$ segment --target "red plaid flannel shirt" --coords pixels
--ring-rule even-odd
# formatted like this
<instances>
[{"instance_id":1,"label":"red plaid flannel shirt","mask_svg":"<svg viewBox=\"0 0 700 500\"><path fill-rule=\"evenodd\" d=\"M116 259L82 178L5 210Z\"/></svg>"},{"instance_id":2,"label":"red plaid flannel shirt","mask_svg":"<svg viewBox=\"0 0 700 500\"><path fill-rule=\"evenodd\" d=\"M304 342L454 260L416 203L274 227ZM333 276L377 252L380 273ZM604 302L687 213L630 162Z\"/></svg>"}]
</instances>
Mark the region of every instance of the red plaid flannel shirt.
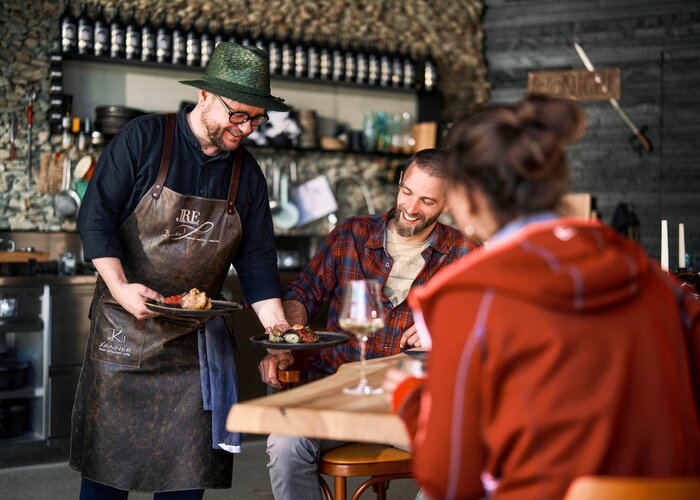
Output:
<instances>
[{"instance_id":1,"label":"red plaid flannel shirt","mask_svg":"<svg viewBox=\"0 0 700 500\"><path fill-rule=\"evenodd\" d=\"M392 257L384 250L387 221L395 215L393 209L382 215L350 217L326 237L318 252L296 280L287 287L283 298L299 301L305 306L311 319L325 300L330 300L327 323L328 331L341 331L338 320L342 305L342 289L347 281L361 279L376 279L383 289L393 264ZM457 230L438 223L433 231L428 245L422 252L425 264L412 286L422 285L444 267L475 249L475 245L463 238ZM406 300L395 306L383 295L383 305L385 309L385 327L368 338L367 359L397 354L400 350L399 343L403 332L413 324L412 313ZM306 360L304 368L304 380L313 380L334 373L341 364L359 360L359 341L353 337L348 343L323 349Z\"/></svg>"}]
</instances>

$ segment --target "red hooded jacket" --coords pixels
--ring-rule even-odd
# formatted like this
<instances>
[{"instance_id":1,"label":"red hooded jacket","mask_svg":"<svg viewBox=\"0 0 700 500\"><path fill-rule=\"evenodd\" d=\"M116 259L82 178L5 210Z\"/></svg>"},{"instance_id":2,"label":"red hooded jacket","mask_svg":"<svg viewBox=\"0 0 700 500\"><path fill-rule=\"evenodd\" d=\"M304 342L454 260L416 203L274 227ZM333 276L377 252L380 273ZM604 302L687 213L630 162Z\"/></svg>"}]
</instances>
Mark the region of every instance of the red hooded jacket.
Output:
<instances>
[{"instance_id":1,"label":"red hooded jacket","mask_svg":"<svg viewBox=\"0 0 700 500\"><path fill-rule=\"evenodd\" d=\"M644 253L640 246L602 225L570 218L531 224L484 250L454 263L423 287L414 290L409 299L418 323L433 337L426 384L413 392L396 391L405 397L396 403L412 435L415 477L427 493L434 498L478 499L494 487L492 499L561 499L571 481L579 475L661 476L700 475L700 424L698 410L700 351L700 302L685 292Z\"/></svg>"}]
</instances>

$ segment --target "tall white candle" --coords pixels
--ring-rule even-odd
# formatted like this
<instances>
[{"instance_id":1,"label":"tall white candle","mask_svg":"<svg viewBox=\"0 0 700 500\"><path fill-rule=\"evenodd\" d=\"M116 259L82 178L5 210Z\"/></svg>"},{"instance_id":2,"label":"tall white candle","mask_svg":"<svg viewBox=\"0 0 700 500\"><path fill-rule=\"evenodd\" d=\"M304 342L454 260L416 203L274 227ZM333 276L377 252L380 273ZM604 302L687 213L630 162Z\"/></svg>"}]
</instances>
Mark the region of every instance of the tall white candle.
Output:
<instances>
[{"instance_id":1,"label":"tall white candle","mask_svg":"<svg viewBox=\"0 0 700 500\"><path fill-rule=\"evenodd\" d=\"M668 223L665 219L661 221L661 267L663 270L668 272L669 268L669 258L668 235Z\"/></svg>"},{"instance_id":2,"label":"tall white candle","mask_svg":"<svg viewBox=\"0 0 700 500\"><path fill-rule=\"evenodd\" d=\"M678 268L683 270L686 266L685 259L685 247L684 228L684 224L680 222L679 227L679 240L678 255L679 261Z\"/></svg>"}]
</instances>

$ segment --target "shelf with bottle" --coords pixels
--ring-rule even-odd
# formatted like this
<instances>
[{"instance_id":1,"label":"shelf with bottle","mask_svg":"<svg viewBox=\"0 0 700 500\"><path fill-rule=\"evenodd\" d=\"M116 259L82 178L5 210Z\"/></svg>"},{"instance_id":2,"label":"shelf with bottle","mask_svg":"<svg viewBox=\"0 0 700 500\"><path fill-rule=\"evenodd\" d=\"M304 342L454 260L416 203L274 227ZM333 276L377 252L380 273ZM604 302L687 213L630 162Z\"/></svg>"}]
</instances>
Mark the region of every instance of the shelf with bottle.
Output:
<instances>
[{"instance_id":1,"label":"shelf with bottle","mask_svg":"<svg viewBox=\"0 0 700 500\"><path fill-rule=\"evenodd\" d=\"M81 4L78 17L74 16L70 0L65 0L63 12L59 19L61 36L60 43L61 53L67 58L76 59L125 61L130 64L155 63L159 67L188 68L205 68L216 43L226 40L244 45L255 45L270 54L270 73L275 78L320 82L364 88L387 88L412 92L436 90L436 68L430 54L416 55L411 52L409 45L366 43L338 37L334 40L306 33L301 29L291 30L232 25L224 26L222 22L215 22L198 12L186 20L179 15L169 15L164 9L157 13L157 25L154 19L156 11L147 10L138 16L132 6L125 20L118 4L107 21L104 5L98 4L91 15L85 2Z\"/></svg>"},{"instance_id":2,"label":"shelf with bottle","mask_svg":"<svg viewBox=\"0 0 700 500\"><path fill-rule=\"evenodd\" d=\"M408 158L413 153L404 151L386 151L348 148L336 149L326 149L319 147L278 146L268 145L257 145L249 141L245 141L243 146L252 151L260 151L264 153L286 152L294 154L320 153L326 155L350 155L385 158L391 160L391 159L404 160Z\"/></svg>"}]
</instances>

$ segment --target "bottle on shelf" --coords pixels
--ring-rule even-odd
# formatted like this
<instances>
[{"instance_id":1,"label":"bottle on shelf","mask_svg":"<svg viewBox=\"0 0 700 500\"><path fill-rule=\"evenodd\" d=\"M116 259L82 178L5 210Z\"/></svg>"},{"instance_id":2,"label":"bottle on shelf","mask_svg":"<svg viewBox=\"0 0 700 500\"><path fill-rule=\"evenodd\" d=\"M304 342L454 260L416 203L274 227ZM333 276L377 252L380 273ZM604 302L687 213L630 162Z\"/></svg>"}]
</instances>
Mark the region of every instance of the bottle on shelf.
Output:
<instances>
[{"instance_id":1,"label":"bottle on shelf","mask_svg":"<svg viewBox=\"0 0 700 500\"><path fill-rule=\"evenodd\" d=\"M320 71L320 56L318 40L315 34L313 34L307 46L307 68L306 77L310 79L318 79Z\"/></svg>"},{"instance_id":2,"label":"bottle on shelf","mask_svg":"<svg viewBox=\"0 0 700 500\"><path fill-rule=\"evenodd\" d=\"M150 11L147 11L144 21L141 27L141 61L156 61L157 43L157 36L156 29L153 23Z\"/></svg>"},{"instance_id":3,"label":"bottle on shelf","mask_svg":"<svg viewBox=\"0 0 700 500\"><path fill-rule=\"evenodd\" d=\"M414 89L416 85L416 66L415 61L411 54L410 47L407 46L403 53L403 80L402 84L403 88L410 89Z\"/></svg>"},{"instance_id":4,"label":"bottle on shelf","mask_svg":"<svg viewBox=\"0 0 700 500\"><path fill-rule=\"evenodd\" d=\"M73 145L72 124L71 112L66 109L62 118L62 131L61 148L66 151L70 149Z\"/></svg>"},{"instance_id":5,"label":"bottle on shelf","mask_svg":"<svg viewBox=\"0 0 700 500\"><path fill-rule=\"evenodd\" d=\"M281 45L275 28L271 28L267 38L268 38L267 51L269 56L270 72L271 74L276 75L281 74L282 62L282 56Z\"/></svg>"},{"instance_id":6,"label":"bottle on shelf","mask_svg":"<svg viewBox=\"0 0 700 500\"><path fill-rule=\"evenodd\" d=\"M251 34L251 30L249 26L245 26L242 31L240 35L240 42L239 40L240 45L246 46L253 45L253 40Z\"/></svg>"},{"instance_id":7,"label":"bottle on shelf","mask_svg":"<svg viewBox=\"0 0 700 500\"><path fill-rule=\"evenodd\" d=\"M380 66L379 55L376 49L376 44L373 42L371 42L368 50L367 59L368 63L367 78L367 84L371 86L376 86L379 82L380 70Z\"/></svg>"},{"instance_id":8,"label":"bottle on shelf","mask_svg":"<svg viewBox=\"0 0 700 500\"><path fill-rule=\"evenodd\" d=\"M94 20L94 54L97 56L105 56L109 55L110 47L110 30L104 14L104 6L100 3L97 7L96 14Z\"/></svg>"},{"instance_id":9,"label":"bottle on shelf","mask_svg":"<svg viewBox=\"0 0 700 500\"><path fill-rule=\"evenodd\" d=\"M367 50L367 45L363 43L358 43L356 54L356 72L355 83L362 84L366 84L368 81L369 66L369 62Z\"/></svg>"},{"instance_id":10,"label":"bottle on shelf","mask_svg":"<svg viewBox=\"0 0 700 500\"><path fill-rule=\"evenodd\" d=\"M294 51L294 77L301 78L306 76L308 71L308 66L307 53L308 49L304 39L303 30L298 30L295 36Z\"/></svg>"},{"instance_id":11,"label":"bottle on shelf","mask_svg":"<svg viewBox=\"0 0 700 500\"><path fill-rule=\"evenodd\" d=\"M121 18L120 7L117 5L110 23L110 57L115 58L125 58L125 53L126 45L125 28Z\"/></svg>"},{"instance_id":12,"label":"bottle on shelf","mask_svg":"<svg viewBox=\"0 0 700 500\"><path fill-rule=\"evenodd\" d=\"M196 16L193 16L186 34L186 64L189 66L200 66L201 62L201 40L202 32L196 27Z\"/></svg>"},{"instance_id":13,"label":"bottle on shelf","mask_svg":"<svg viewBox=\"0 0 700 500\"><path fill-rule=\"evenodd\" d=\"M172 31L172 54L171 63L178 65L185 64L186 60L187 51L186 34L182 24L182 20L180 16L176 16L175 24Z\"/></svg>"},{"instance_id":14,"label":"bottle on shelf","mask_svg":"<svg viewBox=\"0 0 700 500\"><path fill-rule=\"evenodd\" d=\"M345 71L345 55L340 43L340 39L336 39L331 52L332 66L331 79L334 81L341 81L344 79Z\"/></svg>"},{"instance_id":15,"label":"bottle on shelf","mask_svg":"<svg viewBox=\"0 0 700 500\"><path fill-rule=\"evenodd\" d=\"M125 34L125 56L127 60L140 60L142 48L141 31L135 19L135 10L133 7L129 10L126 23Z\"/></svg>"},{"instance_id":16,"label":"bottle on shelf","mask_svg":"<svg viewBox=\"0 0 700 500\"><path fill-rule=\"evenodd\" d=\"M427 91L434 91L437 87L437 68L435 62L433 58L431 49L429 49L423 61L422 88Z\"/></svg>"},{"instance_id":17,"label":"bottle on shelf","mask_svg":"<svg viewBox=\"0 0 700 500\"><path fill-rule=\"evenodd\" d=\"M388 87L391 83L391 60L389 52L387 43L385 42L379 54L379 85L382 87Z\"/></svg>"},{"instance_id":18,"label":"bottle on shelf","mask_svg":"<svg viewBox=\"0 0 700 500\"><path fill-rule=\"evenodd\" d=\"M235 24L232 24L228 32L228 36L227 41L231 43L240 43L240 37L238 31L238 30Z\"/></svg>"},{"instance_id":19,"label":"bottle on shelf","mask_svg":"<svg viewBox=\"0 0 700 500\"><path fill-rule=\"evenodd\" d=\"M83 152L87 150L89 146L89 139L91 131L90 117L86 117L83 121L77 136L77 147L78 151Z\"/></svg>"},{"instance_id":20,"label":"bottle on shelf","mask_svg":"<svg viewBox=\"0 0 700 500\"><path fill-rule=\"evenodd\" d=\"M268 41L262 28L258 28L251 33L253 41L253 45L262 50L266 52L268 51Z\"/></svg>"},{"instance_id":21,"label":"bottle on shelf","mask_svg":"<svg viewBox=\"0 0 700 500\"><path fill-rule=\"evenodd\" d=\"M64 9L59 19L59 21L61 32L61 49L63 53L68 53L77 51L77 25L76 18L73 16L70 4L70 0L64 0Z\"/></svg>"},{"instance_id":22,"label":"bottle on shelf","mask_svg":"<svg viewBox=\"0 0 700 500\"><path fill-rule=\"evenodd\" d=\"M281 75L288 76L293 74L294 66L294 48L288 32L284 32L283 35L283 39L281 49L281 59L282 63L281 68Z\"/></svg>"},{"instance_id":23,"label":"bottle on shelf","mask_svg":"<svg viewBox=\"0 0 700 500\"><path fill-rule=\"evenodd\" d=\"M347 82L355 82L357 74L356 58L356 54L351 40L349 38L345 44L344 55L344 80Z\"/></svg>"},{"instance_id":24,"label":"bottle on shelf","mask_svg":"<svg viewBox=\"0 0 700 500\"><path fill-rule=\"evenodd\" d=\"M224 25L222 21L217 22L217 29L213 31L213 35L214 47L224 40L226 40L226 37L224 31Z\"/></svg>"},{"instance_id":25,"label":"bottle on shelf","mask_svg":"<svg viewBox=\"0 0 700 500\"><path fill-rule=\"evenodd\" d=\"M80 7L80 12L77 21L77 49L79 54L84 55L92 55L94 50L94 28L93 21L90 17L87 11L87 5L83 2Z\"/></svg>"},{"instance_id":26,"label":"bottle on shelf","mask_svg":"<svg viewBox=\"0 0 700 500\"><path fill-rule=\"evenodd\" d=\"M320 79L325 80L329 80L332 75L332 60L331 49L329 45L328 40L325 35L321 40L319 50L319 75Z\"/></svg>"},{"instance_id":27,"label":"bottle on shelf","mask_svg":"<svg viewBox=\"0 0 700 500\"><path fill-rule=\"evenodd\" d=\"M390 53L391 61L391 74L390 79L391 83L391 87L395 88L399 88L403 87L403 58L397 43L396 45Z\"/></svg>"},{"instance_id":28,"label":"bottle on shelf","mask_svg":"<svg viewBox=\"0 0 700 500\"><path fill-rule=\"evenodd\" d=\"M200 66L204 69L207 65L213 52L215 45L214 36L208 18L205 18L200 38L200 50L201 54L200 61Z\"/></svg>"},{"instance_id":29,"label":"bottle on shelf","mask_svg":"<svg viewBox=\"0 0 700 500\"><path fill-rule=\"evenodd\" d=\"M172 33L167 23L167 15L165 11L161 11L159 23L156 34L157 34L157 42L156 59L158 63L171 63L172 59L173 44Z\"/></svg>"}]
</instances>

